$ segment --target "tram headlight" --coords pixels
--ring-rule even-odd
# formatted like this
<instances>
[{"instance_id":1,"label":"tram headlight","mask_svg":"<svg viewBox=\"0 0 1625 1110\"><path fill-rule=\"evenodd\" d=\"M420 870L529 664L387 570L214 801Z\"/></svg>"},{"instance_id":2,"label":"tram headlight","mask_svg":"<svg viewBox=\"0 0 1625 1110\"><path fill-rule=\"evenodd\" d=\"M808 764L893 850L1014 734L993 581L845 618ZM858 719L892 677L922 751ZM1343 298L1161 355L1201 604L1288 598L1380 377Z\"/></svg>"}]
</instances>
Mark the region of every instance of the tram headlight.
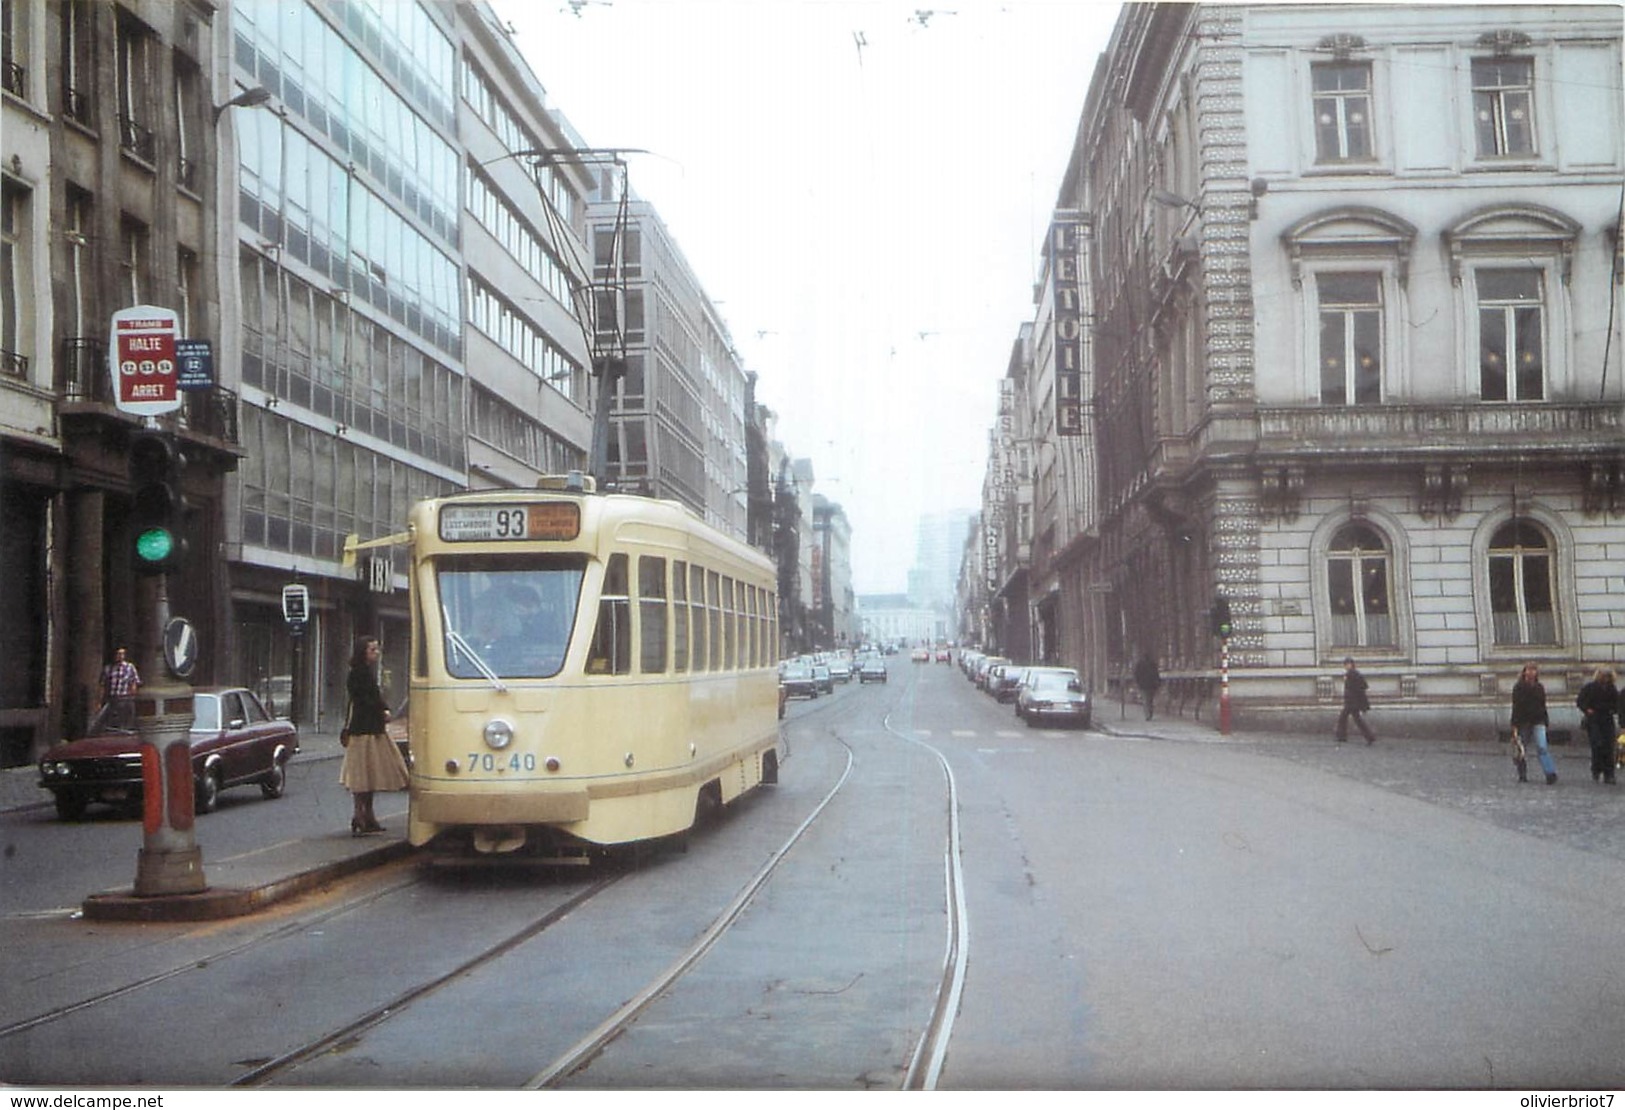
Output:
<instances>
[{"instance_id":1,"label":"tram headlight","mask_svg":"<svg viewBox=\"0 0 1625 1110\"><path fill-rule=\"evenodd\" d=\"M491 748L497 750L505 749L513 740L513 729L509 723L497 718L486 725L483 732L485 743Z\"/></svg>"}]
</instances>

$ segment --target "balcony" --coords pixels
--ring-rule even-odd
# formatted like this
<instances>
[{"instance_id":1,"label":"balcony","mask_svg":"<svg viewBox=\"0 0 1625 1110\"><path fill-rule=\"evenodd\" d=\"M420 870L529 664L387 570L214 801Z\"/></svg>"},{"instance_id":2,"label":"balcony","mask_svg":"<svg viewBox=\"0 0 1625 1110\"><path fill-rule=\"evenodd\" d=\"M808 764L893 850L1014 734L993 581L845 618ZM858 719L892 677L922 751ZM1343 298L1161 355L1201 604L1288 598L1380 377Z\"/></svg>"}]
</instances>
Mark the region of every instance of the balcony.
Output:
<instances>
[{"instance_id":1,"label":"balcony","mask_svg":"<svg viewBox=\"0 0 1625 1110\"><path fill-rule=\"evenodd\" d=\"M154 132L131 117L120 114L118 120L121 149L149 165L154 165L156 144Z\"/></svg>"},{"instance_id":2,"label":"balcony","mask_svg":"<svg viewBox=\"0 0 1625 1110\"><path fill-rule=\"evenodd\" d=\"M76 337L63 341L55 385L61 414L65 417L84 416L113 416L117 411L105 340L98 337ZM182 392L182 407L174 414L159 418L166 424L173 420L175 429L199 439L211 440L230 450L239 444L239 399L236 393L217 385L209 390Z\"/></svg>"},{"instance_id":3,"label":"balcony","mask_svg":"<svg viewBox=\"0 0 1625 1110\"><path fill-rule=\"evenodd\" d=\"M1501 453L1574 455L1616 449L1625 433L1625 412L1615 403L1572 403L1387 405L1360 408L1309 406L1258 409L1258 451L1261 456L1278 458L1338 456L1366 460L1387 455L1396 459L1464 454L1489 458Z\"/></svg>"},{"instance_id":4,"label":"balcony","mask_svg":"<svg viewBox=\"0 0 1625 1110\"><path fill-rule=\"evenodd\" d=\"M11 351L0 350L0 376L19 379L26 381L28 377L29 361L28 357Z\"/></svg>"},{"instance_id":5,"label":"balcony","mask_svg":"<svg viewBox=\"0 0 1625 1110\"><path fill-rule=\"evenodd\" d=\"M26 99L26 71L24 67L6 58L3 68L4 90L20 98Z\"/></svg>"},{"instance_id":6,"label":"balcony","mask_svg":"<svg viewBox=\"0 0 1625 1110\"><path fill-rule=\"evenodd\" d=\"M67 117L82 126L88 128L93 126L91 101L89 95L82 90L67 87L64 91L64 112Z\"/></svg>"}]
</instances>

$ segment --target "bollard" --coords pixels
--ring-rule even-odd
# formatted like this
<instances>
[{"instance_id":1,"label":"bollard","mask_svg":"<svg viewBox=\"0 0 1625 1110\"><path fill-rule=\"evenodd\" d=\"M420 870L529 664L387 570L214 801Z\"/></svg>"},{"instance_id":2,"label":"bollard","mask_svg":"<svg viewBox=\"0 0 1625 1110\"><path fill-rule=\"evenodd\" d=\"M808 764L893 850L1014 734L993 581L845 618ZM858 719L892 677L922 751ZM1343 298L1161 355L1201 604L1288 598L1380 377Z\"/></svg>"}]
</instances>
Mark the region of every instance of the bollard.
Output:
<instances>
[{"instance_id":1,"label":"bollard","mask_svg":"<svg viewBox=\"0 0 1625 1110\"><path fill-rule=\"evenodd\" d=\"M1231 731L1231 712L1229 674L1229 636L1225 635L1221 640L1221 682L1219 700L1219 730L1222 735L1229 735Z\"/></svg>"},{"instance_id":2,"label":"bollard","mask_svg":"<svg viewBox=\"0 0 1625 1110\"><path fill-rule=\"evenodd\" d=\"M143 775L143 846L139 853L134 892L137 897L196 893L207 889L201 854L194 833L195 802L189 735L193 719L191 690L187 687L143 689L142 708L151 700L152 710L139 718Z\"/></svg>"}]
</instances>

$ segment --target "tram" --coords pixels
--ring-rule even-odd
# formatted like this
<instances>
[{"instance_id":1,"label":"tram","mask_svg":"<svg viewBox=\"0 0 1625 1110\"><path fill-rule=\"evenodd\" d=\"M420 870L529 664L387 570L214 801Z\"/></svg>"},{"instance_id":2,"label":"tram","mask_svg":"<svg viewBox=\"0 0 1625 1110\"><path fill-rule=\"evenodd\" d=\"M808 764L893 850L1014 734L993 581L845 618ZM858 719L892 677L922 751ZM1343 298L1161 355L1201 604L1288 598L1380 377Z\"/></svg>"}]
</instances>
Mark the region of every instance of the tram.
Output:
<instances>
[{"instance_id":1,"label":"tram","mask_svg":"<svg viewBox=\"0 0 1625 1110\"><path fill-rule=\"evenodd\" d=\"M590 477L544 478L538 488L461 494L417 503L409 518L412 643L408 722L411 767L409 843L457 853L525 853L576 863L613 848L685 833L702 807L724 805L778 776L776 574L766 556L721 534L677 502L594 491Z\"/></svg>"}]
</instances>

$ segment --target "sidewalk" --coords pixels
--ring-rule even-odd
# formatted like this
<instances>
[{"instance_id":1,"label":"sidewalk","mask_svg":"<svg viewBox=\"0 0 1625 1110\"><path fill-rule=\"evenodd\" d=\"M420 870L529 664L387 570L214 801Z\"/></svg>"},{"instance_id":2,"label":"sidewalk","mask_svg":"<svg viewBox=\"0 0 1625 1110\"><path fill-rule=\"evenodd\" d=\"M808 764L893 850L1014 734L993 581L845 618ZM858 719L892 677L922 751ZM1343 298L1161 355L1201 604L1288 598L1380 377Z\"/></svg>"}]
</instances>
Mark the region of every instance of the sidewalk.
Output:
<instances>
[{"instance_id":1,"label":"sidewalk","mask_svg":"<svg viewBox=\"0 0 1625 1110\"><path fill-rule=\"evenodd\" d=\"M329 835L293 840L229 859L209 861L207 869L208 888L199 893L138 897L130 890L116 890L90 895L81 906L86 919L104 921L202 921L246 915L320 887L348 875L404 857L412 851L399 830L392 835L357 837ZM0 811L52 806L51 794L39 786L36 766L0 770ZM335 733L300 732L299 764L340 759L343 750Z\"/></svg>"}]
</instances>

